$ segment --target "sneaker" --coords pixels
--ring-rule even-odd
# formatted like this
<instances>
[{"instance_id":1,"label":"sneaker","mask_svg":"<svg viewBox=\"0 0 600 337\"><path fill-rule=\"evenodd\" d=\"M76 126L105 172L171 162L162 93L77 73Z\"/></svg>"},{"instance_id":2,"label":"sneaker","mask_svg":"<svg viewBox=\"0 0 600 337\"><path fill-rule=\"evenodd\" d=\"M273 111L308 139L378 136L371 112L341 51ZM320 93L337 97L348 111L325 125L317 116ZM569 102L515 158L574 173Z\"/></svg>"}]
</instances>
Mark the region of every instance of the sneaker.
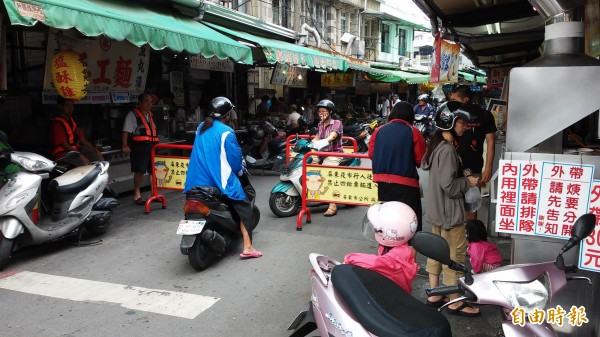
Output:
<instances>
[{"instance_id":1,"label":"sneaker","mask_svg":"<svg viewBox=\"0 0 600 337\"><path fill-rule=\"evenodd\" d=\"M429 274L423 266L419 266L418 273L417 271L417 276L425 277L429 277Z\"/></svg>"}]
</instances>

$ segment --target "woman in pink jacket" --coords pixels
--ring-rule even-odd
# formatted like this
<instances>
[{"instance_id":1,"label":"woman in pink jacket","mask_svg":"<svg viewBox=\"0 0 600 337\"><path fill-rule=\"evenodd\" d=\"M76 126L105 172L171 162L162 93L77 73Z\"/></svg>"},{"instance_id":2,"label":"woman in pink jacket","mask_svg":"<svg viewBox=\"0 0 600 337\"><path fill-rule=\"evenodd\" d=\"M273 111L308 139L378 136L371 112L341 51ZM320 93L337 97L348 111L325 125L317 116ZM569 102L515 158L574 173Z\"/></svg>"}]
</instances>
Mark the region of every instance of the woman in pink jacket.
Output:
<instances>
[{"instance_id":1,"label":"woman in pink jacket","mask_svg":"<svg viewBox=\"0 0 600 337\"><path fill-rule=\"evenodd\" d=\"M467 239L469 243L467 250L471 266L474 273L486 272L500 267L501 263L503 259L497 248L493 243L487 242L487 232L483 223L479 220L468 220L465 227Z\"/></svg>"},{"instance_id":2,"label":"woman in pink jacket","mask_svg":"<svg viewBox=\"0 0 600 337\"><path fill-rule=\"evenodd\" d=\"M363 235L370 240L375 239L379 244L378 255L359 253L352 253L345 256L344 263L356 265L382 274L396 283L410 294L412 290L411 284L418 270L413 251L407 243L414 235L418 224L416 215L410 206L400 202L393 201L371 205L368 210L363 223Z\"/></svg>"}]
</instances>

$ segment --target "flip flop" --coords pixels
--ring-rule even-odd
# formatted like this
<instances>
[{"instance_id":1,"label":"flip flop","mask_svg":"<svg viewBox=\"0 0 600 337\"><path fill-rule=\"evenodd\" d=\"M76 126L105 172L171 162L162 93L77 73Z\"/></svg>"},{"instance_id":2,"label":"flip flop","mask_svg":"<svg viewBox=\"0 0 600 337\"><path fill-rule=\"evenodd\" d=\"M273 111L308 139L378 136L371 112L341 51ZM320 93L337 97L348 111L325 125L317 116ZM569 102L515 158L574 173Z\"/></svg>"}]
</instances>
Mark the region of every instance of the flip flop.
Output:
<instances>
[{"instance_id":1,"label":"flip flop","mask_svg":"<svg viewBox=\"0 0 600 337\"><path fill-rule=\"evenodd\" d=\"M260 258L262 255L263 254L259 251L256 250L250 253L243 253L239 254L240 258L244 259L255 258Z\"/></svg>"},{"instance_id":2,"label":"flip flop","mask_svg":"<svg viewBox=\"0 0 600 337\"><path fill-rule=\"evenodd\" d=\"M465 317L476 317L480 315L480 311L476 313L473 313L462 311L462 309L467 308L473 308L471 305L466 302L463 302L458 308L454 309L447 307L448 311L449 314L454 315Z\"/></svg>"},{"instance_id":3,"label":"flip flop","mask_svg":"<svg viewBox=\"0 0 600 337\"><path fill-rule=\"evenodd\" d=\"M436 308L438 308L442 306L449 301L447 299L445 296L443 296L437 301L429 301L427 298L426 303L427 305Z\"/></svg>"},{"instance_id":4,"label":"flip flop","mask_svg":"<svg viewBox=\"0 0 600 337\"><path fill-rule=\"evenodd\" d=\"M140 197L140 198L135 199L134 202L137 205L146 205L146 200Z\"/></svg>"}]
</instances>

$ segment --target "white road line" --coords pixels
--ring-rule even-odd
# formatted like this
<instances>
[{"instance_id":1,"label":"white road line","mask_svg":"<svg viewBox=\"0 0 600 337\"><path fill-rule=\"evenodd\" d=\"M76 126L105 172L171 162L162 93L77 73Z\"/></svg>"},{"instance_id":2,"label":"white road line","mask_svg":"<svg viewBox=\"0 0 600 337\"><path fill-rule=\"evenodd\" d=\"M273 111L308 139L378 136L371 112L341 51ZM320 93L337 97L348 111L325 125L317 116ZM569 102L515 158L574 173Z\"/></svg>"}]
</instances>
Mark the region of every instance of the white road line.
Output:
<instances>
[{"instance_id":1,"label":"white road line","mask_svg":"<svg viewBox=\"0 0 600 337\"><path fill-rule=\"evenodd\" d=\"M220 298L156 289L151 289L127 285L58 276L26 271L14 273L6 273L4 278L0 277L0 288L15 291L74 301L91 302L106 302L119 304L125 308L185 318L193 319L216 303Z\"/></svg>"}]
</instances>

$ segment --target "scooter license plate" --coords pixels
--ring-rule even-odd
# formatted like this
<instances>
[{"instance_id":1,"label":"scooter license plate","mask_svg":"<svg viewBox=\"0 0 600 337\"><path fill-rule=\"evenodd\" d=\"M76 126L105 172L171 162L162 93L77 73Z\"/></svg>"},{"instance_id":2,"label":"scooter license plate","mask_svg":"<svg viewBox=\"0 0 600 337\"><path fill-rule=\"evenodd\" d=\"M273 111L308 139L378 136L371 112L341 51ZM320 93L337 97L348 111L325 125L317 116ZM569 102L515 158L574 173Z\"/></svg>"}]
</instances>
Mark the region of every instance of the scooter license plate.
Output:
<instances>
[{"instance_id":1,"label":"scooter license plate","mask_svg":"<svg viewBox=\"0 0 600 337\"><path fill-rule=\"evenodd\" d=\"M181 220L178 227L177 231L177 235L194 235L202 232L203 228L206 224L206 220L195 221L193 220Z\"/></svg>"}]
</instances>

